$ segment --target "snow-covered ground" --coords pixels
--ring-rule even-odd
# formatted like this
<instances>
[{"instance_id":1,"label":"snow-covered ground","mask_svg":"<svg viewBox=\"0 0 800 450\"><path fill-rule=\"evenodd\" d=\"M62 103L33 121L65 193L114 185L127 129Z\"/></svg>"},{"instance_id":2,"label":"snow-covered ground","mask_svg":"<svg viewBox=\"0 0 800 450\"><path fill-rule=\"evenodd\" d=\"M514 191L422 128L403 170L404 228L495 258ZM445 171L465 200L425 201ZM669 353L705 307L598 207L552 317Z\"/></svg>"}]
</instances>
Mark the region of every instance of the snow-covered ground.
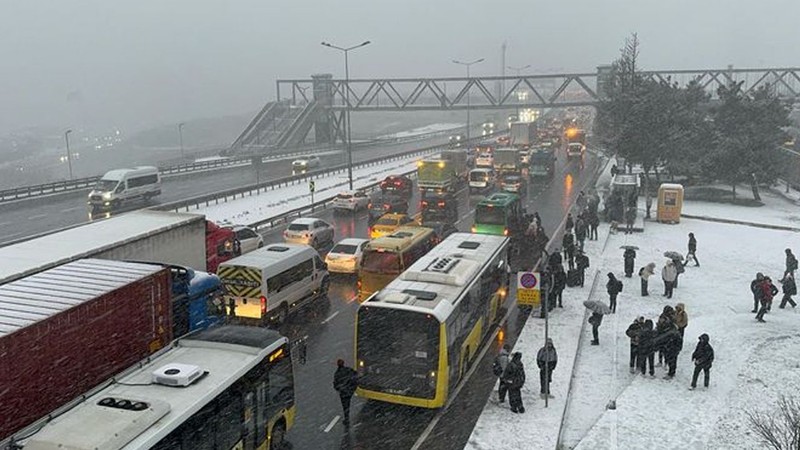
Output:
<instances>
[{"instance_id":1,"label":"snow-covered ground","mask_svg":"<svg viewBox=\"0 0 800 450\"><path fill-rule=\"evenodd\" d=\"M559 352L559 362L553 376L553 397L547 410L538 395L538 372L534 356L543 343L543 323L538 317L529 320L513 351L522 351L528 379L522 392L527 412L523 415L514 414L493 396L486 405L466 448L491 449L555 448L572 368L572 358L578 353L570 401L566 409L562 441L565 448L594 449L764 449L748 425L747 410L772 411L780 394L794 394L800 390L800 311L777 308L780 296L763 324L755 322L749 284L758 270L777 280L782 277L785 247L798 249L799 233L687 219L676 226L648 222L645 234L611 234L601 256L596 242L586 242L593 270L600 272L597 289L567 288L564 294L565 309L556 309L551 319L550 333ZM628 372L629 340L624 333L631 321L641 314L655 321L665 305L686 304L689 321L675 379L664 380L665 367L656 368L656 378ZM663 288L658 271L650 281L650 297L640 297L639 278L622 278L623 263L621 245L639 245L635 269L654 261L660 272L667 249L685 253L688 231L696 234L701 267L688 266L671 301L661 296ZM795 206L769 193L762 208L751 208L728 205L685 203L685 211L708 216L792 226ZM604 285L608 271L613 271L626 285L618 300L617 314L607 316L600 328L600 346L590 346L591 327L585 324L585 313L581 303L588 298L607 301ZM691 355L701 333L709 333L716 355L709 389L688 390L693 369ZM605 409L610 400L616 400L616 410Z\"/></svg>"},{"instance_id":2,"label":"snow-covered ground","mask_svg":"<svg viewBox=\"0 0 800 450\"><path fill-rule=\"evenodd\" d=\"M728 204L720 203L693 201L684 203L683 213L695 216L729 219L764 224L800 228L800 207L788 201L782 196L768 190L762 190L760 193L764 206L756 207L736 207ZM749 195L749 190L743 190L742 195Z\"/></svg>"},{"instance_id":3,"label":"snow-covered ground","mask_svg":"<svg viewBox=\"0 0 800 450\"><path fill-rule=\"evenodd\" d=\"M276 216L311 203L311 196L307 182L302 182L297 184L265 191L260 194L237 199L191 211L203 214L210 220L221 223L249 224L272 217ZM379 181L391 174L397 174L413 171L420 156L406 158L361 168L354 168L353 173L354 188L359 189ZM314 179L315 183L314 201L319 201L325 198L335 196L340 192L347 189L348 180L346 171L342 171L333 175Z\"/></svg>"},{"instance_id":4,"label":"snow-covered ground","mask_svg":"<svg viewBox=\"0 0 800 450\"><path fill-rule=\"evenodd\" d=\"M464 124L458 123L437 123L430 125L412 129L382 136L379 136L379 139L384 139L403 138L421 135L464 127Z\"/></svg>"}]
</instances>

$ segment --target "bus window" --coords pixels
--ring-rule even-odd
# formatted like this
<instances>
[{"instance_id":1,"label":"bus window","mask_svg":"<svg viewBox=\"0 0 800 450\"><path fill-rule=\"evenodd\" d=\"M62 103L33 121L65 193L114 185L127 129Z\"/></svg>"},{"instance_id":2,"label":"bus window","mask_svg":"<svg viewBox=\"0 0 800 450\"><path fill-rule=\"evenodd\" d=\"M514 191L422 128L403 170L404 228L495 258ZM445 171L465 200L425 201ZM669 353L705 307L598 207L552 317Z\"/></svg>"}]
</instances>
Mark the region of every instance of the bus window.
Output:
<instances>
[{"instance_id":1,"label":"bus window","mask_svg":"<svg viewBox=\"0 0 800 450\"><path fill-rule=\"evenodd\" d=\"M391 252L369 251L364 254L361 269L368 272L391 274L397 274L401 273L400 261L397 253Z\"/></svg>"},{"instance_id":2,"label":"bus window","mask_svg":"<svg viewBox=\"0 0 800 450\"><path fill-rule=\"evenodd\" d=\"M475 217L475 222L477 223L493 225L506 225L506 220L505 209L501 207L495 207L480 205L476 208Z\"/></svg>"},{"instance_id":3,"label":"bus window","mask_svg":"<svg viewBox=\"0 0 800 450\"><path fill-rule=\"evenodd\" d=\"M231 449L241 439L242 414L243 406L241 394L231 391L222 395L219 400L216 416L216 437L217 449Z\"/></svg>"},{"instance_id":4,"label":"bus window","mask_svg":"<svg viewBox=\"0 0 800 450\"><path fill-rule=\"evenodd\" d=\"M269 374L269 388L267 410L267 416L272 417L280 412L282 409L291 407L294 402L294 385L291 358L288 352L288 346L281 347L284 351L283 356L272 362Z\"/></svg>"}]
</instances>

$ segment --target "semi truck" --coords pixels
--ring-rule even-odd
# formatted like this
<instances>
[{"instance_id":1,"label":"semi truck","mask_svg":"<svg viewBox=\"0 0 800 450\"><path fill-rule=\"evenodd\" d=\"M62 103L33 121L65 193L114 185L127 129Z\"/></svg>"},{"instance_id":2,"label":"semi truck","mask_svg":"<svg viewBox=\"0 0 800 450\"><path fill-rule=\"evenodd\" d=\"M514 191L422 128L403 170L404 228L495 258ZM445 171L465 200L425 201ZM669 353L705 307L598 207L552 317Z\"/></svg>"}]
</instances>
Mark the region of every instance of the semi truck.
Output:
<instances>
[{"instance_id":1,"label":"semi truck","mask_svg":"<svg viewBox=\"0 0 800 450\"><path fill-rule=\"evenodd\" d=\"M535 137L535 127L533 122L515 122L510 125L510 145L514 147L524 147L526 148L533 144Z\"/></svg>"},{"instance_id":2,"label":"semi truck","mask_svg":"<svg viewBox=\"0 0 800 450\"><path fill-rule=\"evenodd\" d=\"M463 150L446 151L442 152L439 158L434 158L424 159L418 162L418 185L421 190L454 191L462 181L466 180L468 169L466 159L466 154Z\"/></svg>"},{"instance_id":3,"label":"semi truck","mask_svg":"<svg viewBox=\"0 0 800 450\"><path fill-rule=\"evenodd\" d=\"M520 172L520 167L519 150L515 148L499 148L494 153L494 159L493 163L494 169L499 175L506 172Z\"/></svg>"},{"instance_id":4,"label":"semi truck","mask_svg":"<svg viewBox=\"0 0 800 450\"><path fill-rule=\"evenodd\" d=\"M566 129L565 134L567 141L567 158L583 158L586 148L586 135L585 131L573 126Z\"/></svg>"},{"instance_id":5,"label":"semi truck","mask_svg":"<svg viewBox=\"0 0 800 450\"><path fill-rule=\"evenodd\" d=\"M235 257L238 248L234 232L206 220L203 215L147 210L140 210L103 220L59 231L0 248L0 285L41 271L84 258L149 261L183 266L214 273L219 263Z\"/></svg>"},{"instance_id":6,"label":"semi truck","mask_svg":"<svg viewBox=\"0 0 800 450\"><path fill-rule=\"evenodd\" d=\"M172 339L170 311L170 273L168 269L152 265L84 258L0 286L0 387L0 441L170 343Z\"/></svg>"},{"instance_id":7,"label":"semi truck","mask_svg":"<svg viewBox=\"0 0 800 450\"><path fill-rule=\"evenodd\" d=\"M551 147L538 147L531 150L529 169L529 174L531 178L543 177L550 178L554 175L556 158L554 151Z\"/></svg>"}]
</instances>

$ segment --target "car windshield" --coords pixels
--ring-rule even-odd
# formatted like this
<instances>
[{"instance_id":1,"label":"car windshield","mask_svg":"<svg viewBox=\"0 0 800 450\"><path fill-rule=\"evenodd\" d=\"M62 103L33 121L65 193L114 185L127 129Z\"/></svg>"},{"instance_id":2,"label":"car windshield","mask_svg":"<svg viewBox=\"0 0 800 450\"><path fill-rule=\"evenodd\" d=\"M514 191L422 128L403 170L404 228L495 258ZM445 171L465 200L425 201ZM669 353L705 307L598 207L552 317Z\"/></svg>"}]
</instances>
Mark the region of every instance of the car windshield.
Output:
<instances>
[{"instance_id":1,"label":"car windshield","mask_svg":"<svg viewBox=\"0 0 800 450\"><path fill-rule=\"evenodd\" d=\"M383 251L373 250L369 250L364 254L361 269L368 272L388 274L400 274L400 261L398 253Z\"/></svg>"},{"instance_id":2,"label":"car windshield","mask_svg":"<svg viewBox=\"0 0 800 450\"><path fill-rule=\"evenodd\" d=\"M100 191L113 191L119 182L118 180L114 180L100 179L96 184L94 189Z\"/></svg>"},{"instance_id":3,"label":"car windshield","mask_svg":"<svg viewBox=\"0 0 800 450\"><path fill-rule=\"evenodd\" d=\"M494 207L486 205L477 205L475 213L475 223L494 225L505 225L505 213L503 207Z\"/></svg>"},{"instance_id":4,"label":"car windshield","mask_svg":"<svg viewBox=\"0 0 800 450\"><path fill-rule=\"evenodd\" d=\"M289 225L288 230L293 231L306 231L309 229L309 225L305 224L299 224L293 223Z\"/></svg>"},{"instance_id":5,"label":"car windshield","mask_svg":"<svg viewBox=\"0 0 800 450\"><path fill-rule=\"evenodd\" d=\"M357 246L348 244L338 244L330 250L330 253L339 254L347 254L351 255L356 253Z\"/></svg>"},{"instance_id":6,"label":"car windshield","mask_svg":"<svg viewBox=\"0 0 800 450\"><path fill-rule=\"evenodd\" d=\"M380 218L376 223L376 225L387 225L389 226L398 224L398 219L394 218Z\"/></svg>"},{"instance_id":7,"label":"car windshield","mask_svg":"<svg viewBox=\"0 0 800 450\"><path fill-rule=\"evenodd\" d=\"M484 172L471 172L470 175L470 180L473 181L486 181L488 178L488 173Z\"/></svg>"},{"instance_id":8,"label":"car windshield","mask_svg":"<svg viewBox=\"0 0 800 450\"><path fill-rule=\"evenodd\" d=\"M506 178L505 176L504 182L509 183L516 183L520 182L520 177L516 176L507 176Z\"/></svg>"}]
</instances>

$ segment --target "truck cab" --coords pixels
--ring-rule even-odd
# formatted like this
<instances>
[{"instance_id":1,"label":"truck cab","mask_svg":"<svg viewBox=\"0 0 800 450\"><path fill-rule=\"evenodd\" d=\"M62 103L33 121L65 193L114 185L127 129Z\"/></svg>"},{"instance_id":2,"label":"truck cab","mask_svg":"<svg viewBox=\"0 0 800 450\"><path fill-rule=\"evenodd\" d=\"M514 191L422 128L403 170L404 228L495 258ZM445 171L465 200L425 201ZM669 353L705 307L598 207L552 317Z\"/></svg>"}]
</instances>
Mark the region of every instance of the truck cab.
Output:
<instances>
[{"instance_id":1,"label":"truck cab","mask_svg":"<svg viewBox=\"0 0 800 450\"><path fill-rule=\"evenodd\" d=\"M207 220L206 223L206 270L210 272L215 272L220 264L233 258L241 254L241 248L234 231L228 228L221 227L212 222Z\"/></svg>"}]
</instances>

